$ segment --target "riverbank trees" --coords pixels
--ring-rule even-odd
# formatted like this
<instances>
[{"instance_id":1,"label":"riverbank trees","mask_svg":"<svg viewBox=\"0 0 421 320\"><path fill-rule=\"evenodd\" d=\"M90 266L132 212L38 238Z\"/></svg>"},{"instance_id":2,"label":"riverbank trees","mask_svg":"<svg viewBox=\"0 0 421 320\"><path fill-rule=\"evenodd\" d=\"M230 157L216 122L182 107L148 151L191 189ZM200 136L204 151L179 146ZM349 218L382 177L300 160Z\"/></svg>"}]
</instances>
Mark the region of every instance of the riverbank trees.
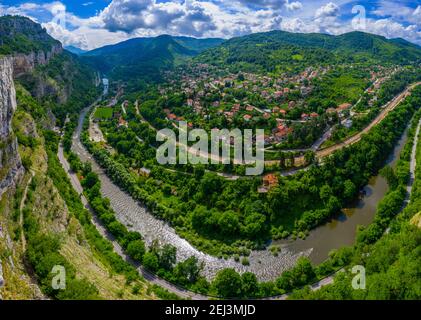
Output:
<instances>
[{"instance_id":1,"label":"riverbank trees","mask_svg":"<svg viewBox=\"0 0 421 320\"><path fill-rule=\"evenodd\" d=\"M150 148L144 142L138 141L130 128L120 128L111 135L110 143L119 152L113 155L101 146L90 142L86 131L82 136L84 144L114 182L148 207L154 215L171 223L179 233L196 247L213 255L224 256L235 254L247 255L248 250L258 248L268 239L292 236L303 236L311 229L316 227L338 213L340 209L356 198L360 189L365 186L371 176L376 175L393 149L396 142L402 134L415 109L416 103L416 93L399 106L357 143L335 153L320 165L314 164L308 170L289 177L280 177L278 185L265 194L259 194L257 190L261 184L261 178L241 179L229 181L213 173L195 168L186 173L170 170L154 164L153 160L144 158L144 152L149 152ZM151 167L150 176L142 176L135 173L136 168L146 164ZM398 174L404 176L404 171Z\"/></svg>"}]
</instances>

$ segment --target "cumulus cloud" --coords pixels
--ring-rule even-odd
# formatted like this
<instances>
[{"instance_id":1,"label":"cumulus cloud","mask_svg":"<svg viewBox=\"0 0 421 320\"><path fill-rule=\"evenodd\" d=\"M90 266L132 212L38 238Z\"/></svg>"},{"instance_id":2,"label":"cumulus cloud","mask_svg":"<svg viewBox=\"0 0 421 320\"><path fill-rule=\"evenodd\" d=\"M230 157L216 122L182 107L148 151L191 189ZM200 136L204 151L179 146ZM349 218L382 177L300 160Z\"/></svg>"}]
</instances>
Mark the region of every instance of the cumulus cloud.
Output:
<instances>
[{"instance_id":1,"label":"cumulus cloud","mask_svg":"<svg viewBox=\"0 0 421 320\"><path fill-rule=\"evenodd\" d=\"M384 36L388 38L403 38L415 43L421 45L421 32L419 28L415 24L411 24L407 26L405 26L389 18L385 19L380 19L378 20L368 19L367 24L366 31L372 33Z\"/></svg>"},{"instance_id":2,"label":"cumulus cloud","mask_svg":"<svg viewBox=\"0 0 421 320\"><path fill-rule=\"evenodd\" d=\"M285 4L285 6L288 10L293 11L297 10L302 9L303 6L301 2L297 1L291 2L287 1Z\"/></svg>"},{"instance_id":3,"label":"cumulus cloud","mask_svg":"<svg viewBox=\"0 0 421 320\"><path fill-rule=\"evenodd\" d=\"M283 6L288 3L288 0L239 0L239 2L249 7L256 8L266 8L279 9Z\"/></svg>"},{"instance_id":4,"label":"cumulus cloud","mask_svg":"<svg viewBox=\"0 0 421 320\"><path fill-rule=\"evenodd\" d=\"M315 14L315 18L322 18L331 17L335 17L339 14L340 10L339 6L334 3L331 2L323 6L318 9L317 10Z\"/></svg>"},{"instance_id":5,"label":"cumulus cloud","mask_svg":"<svg viewBox=\"0 0 421 320\"><path fill-rule=\"evenodd\" d=\"M216 28L213 18L205 9L200 1L186 1L183 3L171 2L159 3L154 0L115 0L101 12L100 17L104 23L104 27L110 31L123 31L128 33L132 33L138 29L150 29L165 33L168 32L174 32L202 37L205 32L215 30Z\"/></svg>"},{"instance_id":6,"label":"cumulus cloud","mask_svg":"<svg viewBox=\"0 0 421 320\"><path fill-rule=\"evenodd\" d=\"M282 22L281 26L282 30L284 30L289 32L300 33L306 33L319 32L319 27L313 24L308 24L310 23L305 22L299 18L294 18L290 19L284 19Z\"/></svg>"},{"instance_id":7,"label":"cumulus cloud","mask_svg":"<svg viewBox=\"0 0 421 320\"><path fill-rule=\"evenodd\" d=\"M301 1L285 0L174 0L170 1L152 0L112 0L103 10L89 18L81 18L67 10L62 17L64 5L58 1L42 4L29 3L13 6L0 5L0 14L16 14L28 16L38 22L43 22L43 25L51 35L67 45L73 45L85 49L91 49L108 44L116 43L133 37L154 36L162 34L181 35L199 37L219 37L228 38L256 32L261 32L278 29L294 32L321 32L333 34L339 34L353 30L350 18L346 18L345 9L337 4L319 0L303 5ZM399 3L385 0L371 12L372 19L367 19L366 27L363 31L380 34L389 37L401 37L421 45L420 25L421 17L421 6L411 8ZM373 15L379 17L374 20Z\"/></svg>"}]
</instances>

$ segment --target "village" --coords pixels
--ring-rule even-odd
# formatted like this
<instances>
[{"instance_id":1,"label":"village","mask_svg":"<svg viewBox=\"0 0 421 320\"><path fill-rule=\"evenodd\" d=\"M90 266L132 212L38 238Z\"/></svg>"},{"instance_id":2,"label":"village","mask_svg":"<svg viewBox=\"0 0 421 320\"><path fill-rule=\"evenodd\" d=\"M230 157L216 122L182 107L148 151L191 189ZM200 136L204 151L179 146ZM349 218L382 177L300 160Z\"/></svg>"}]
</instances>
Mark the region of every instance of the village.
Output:
<instances>
[{"instance_id":1,"label":"village","mask_svg":"<svg viewBox=\"0 0 421 320\"><path fill-rule=\"evenodd\" d=\"M295 75L283 75L278 77L248 73L241 73L233 74L226 70L219 70L212 66L205 64L195 64L174 73L167 73L168 82L159 88L161 96L166 97L182 94L185 98L182 108L165 108L166 120L175 124L180 121L187 121L189 128L198 127L210 130L216 128L265 128L265 142L267 146L277 145L287 140L294 131L294 124L305 124L311 122L318 124L318 120L323 114L310 109L307 104L307 98L311 96L315 88L314 81L320 81L333 67L306 68L303 72ZM372 66L369 73L370 77L367 81L370 85L356 103L349 101L325 109L324 113L332 121L332 115L337 115L333 122L337 121L347 128L352 127L352 118L365 112L353 110L364 98L367 106L371 108L377 100L377 94L383 83L400 69L396 67L390 68L379 66Z\"/></svg>"},{"instance_id":2,"label":"village","mask_svg":"<svg viewBox=\"0 0 421 320\"><path fill-rule=\"evenodd\" d=\"M336 106L325 109L324 113L312 111L308 111L307 100L314 90L316 81L321 81L324 75L331 71L331 67L308 68L298 75L275 77L244 72L236 74L220 71L208 65L197 64L176 73L178 78L171 78L172 74L167 74L168 80L165 84L158 87L159 93L164 100L180 100L178 104L170 104L162 109L167 125L177 129L180 121L186 121L188 129L201 128L210 132L213 129L265 129L265 152L276 152L277 147L291 138L298 127L321 126L321 134L307 147L285 150L295 152L300 159L300 154L309 150L314 152L330 139L334 128L338 125L350 129L354 119L368 112L377 100L377 95L383 83L400 69L375 66L367 73L369 85L361 95L358 101L341 103ZM114 119L117 127L128 128L127 110L135 110L136 114L154 130L158 129L141 116L144 112L142 102L138 100L134 102L124 99L124 84L118 84L114 90L114 94L102 107L97 107L91 118L90 136L93 141L106 143L98 123L105 119ZM263 176L263 185L258 189L258 193L266 193L278 184L278 175L270 172ZM299 163L294 161L287 168L293 169ZM231 139L231 145L235 142ZM143 138L137 137L139 141ZM114 153L111 147L110 152Z\"/></svg>"}]
</instances>

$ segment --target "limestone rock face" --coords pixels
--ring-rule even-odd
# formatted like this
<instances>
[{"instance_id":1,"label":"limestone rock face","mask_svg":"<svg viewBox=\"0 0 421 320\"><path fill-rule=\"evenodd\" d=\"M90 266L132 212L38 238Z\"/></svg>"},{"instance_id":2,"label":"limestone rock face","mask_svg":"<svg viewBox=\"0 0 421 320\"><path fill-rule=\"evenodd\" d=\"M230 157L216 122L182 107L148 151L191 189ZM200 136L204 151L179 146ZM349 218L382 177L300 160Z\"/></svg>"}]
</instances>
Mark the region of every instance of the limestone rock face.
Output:
<instances>
[{"instance_id":1,"label":"limestone rock face","mask_svg":"<svg viewBox=\"0 0 421 320\"><path fill-rule=\"evenodd\" d=\"M39 65L44 65L48 63L53 56L60 54L63 50L60 44L52 46L51 50L46 52L42 51L36 52L32 52L28 54L14 54L12 60L13 58L13 67L14 77L18 77L22 75L26 74L34 70L35 67Z\"/></svg>"},{"instance_id":2,"label":"limestone rock face","mask_svg":"<svg viewBox=\"0 0 421 320\"><path fill-rule=\"evenodd\" d=\"M0 259L0 289L4 284L3 272L2 267L2 262ZM1 300L1 296L0 298Z\"/></svg>"},{"instance_id":3,"label":"limestone rock face","mask_svg":"<svg viewBox=\"0 0 421 320\"><path fill-rule=\"evenodd\" d=\"M18 151L17 140L12 131L12 120L13 114L16 109L16 94L13 79L13 58L9 57L1 57L0 60L0 196L10 187L16 184L16 183L22 175L24 171Z\"/></svg>"}]
</instances>

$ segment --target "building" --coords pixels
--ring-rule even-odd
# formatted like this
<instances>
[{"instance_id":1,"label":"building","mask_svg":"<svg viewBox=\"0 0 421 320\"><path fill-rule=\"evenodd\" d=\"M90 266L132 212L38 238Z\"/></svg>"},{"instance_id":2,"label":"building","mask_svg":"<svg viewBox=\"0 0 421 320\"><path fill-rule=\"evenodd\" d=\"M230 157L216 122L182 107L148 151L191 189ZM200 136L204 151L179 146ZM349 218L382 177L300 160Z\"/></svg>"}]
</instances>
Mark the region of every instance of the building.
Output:
<instances>
[{"instance_id":1,"label":"building","mask_svg":"<svg viewBox=\"0 0 421 320\"><path fill-rule=\"evenodd\" d=\"M336 112L337 112L339 116L344 116L346 111L352 106L350 103L344 103L340 105L336 108Z\"/></svg>"},{"instance_id":2,"label":"building","mask_svg":"<svg viewBox=\"0 0 421 320\"><path fill-rule=\"evenodd\" d=\"M258 192L261 193L266 193L271 189L277 186L279 182L279 181L278 177L274 174L269 174L263 177L263 184L262 186L258 188Z\"/></svg>"},{"instance_id":3,"label":"building","mask_svg":"<svg viewBox=\"0 0 421 320\"><path fill-rule=\"evenodd\" d=\"M288 108L291 109L295 107L296 106L296 102L294 101L290 101L288 105Z\"/></svg>"},{"instance_id":4,"label":"building","mask_svg":"<svg viewBox=\"0 0 421 320\"><path fill-rule=\"evenodd\" d=\"M118 127L126 127L127 129L128 125L128 124L126 120L125 121L123 117L121 117L119 118Z\"/></svg>"},{"instance_id":5,"label":"building","mask_svg":"<svg viewBox=\"0 0 421 320\"><path fill-rule=\"evenodd\" d=\"M246 121L250 121L252 118L252 116L248 114L244 115L243 119Z\"/></svg>"}]
</instances>

